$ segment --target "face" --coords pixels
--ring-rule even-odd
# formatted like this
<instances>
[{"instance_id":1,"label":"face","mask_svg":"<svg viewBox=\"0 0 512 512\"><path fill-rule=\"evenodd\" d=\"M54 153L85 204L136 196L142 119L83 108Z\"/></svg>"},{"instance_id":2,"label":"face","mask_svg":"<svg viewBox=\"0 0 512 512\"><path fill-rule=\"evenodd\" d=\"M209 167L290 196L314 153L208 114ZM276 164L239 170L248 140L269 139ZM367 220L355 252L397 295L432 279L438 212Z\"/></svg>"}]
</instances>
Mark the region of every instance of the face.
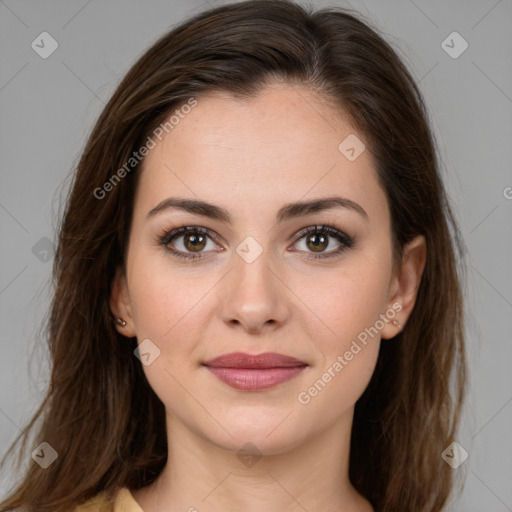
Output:
<instances>
[{"instance_id":1,"label":"face","mask_svg":"<svg viewBox=\"0 0 512 512\"><path fill-rule=\"evenodd\" d=\"M281 84L267 87L251 100L238 100L226 93L216 92L197 98L197 105L146 155L134 204L125 278L118 273L110 307L128 322L119 332L142 341L148 364L143 367L149 383L164 404L169 420L222 447L237 449L249 441L268 454L282 452L321 434L352 412L355 403L366 387L375 368L381 337L393 337L399 330L392 322L393 318L403 323L409 307L400 300L403 282L393 269L389 207L368 150L361 151L364 138L340 115L305 88ZM218 356L235 352L254 354L273 352L293 357L305 364L290 379L263 389L239 389L218 378L204 363ZM206 207L191 211L175 206L164 208L164 200L171 198L207 202L225 211L215 219ZM293 203L307 203L328 198L339 198L315 208L287 207ZM340 145L349 135L351 144ZM184 226L185 232L174 232Z\"/></svg>"}]
</instances>

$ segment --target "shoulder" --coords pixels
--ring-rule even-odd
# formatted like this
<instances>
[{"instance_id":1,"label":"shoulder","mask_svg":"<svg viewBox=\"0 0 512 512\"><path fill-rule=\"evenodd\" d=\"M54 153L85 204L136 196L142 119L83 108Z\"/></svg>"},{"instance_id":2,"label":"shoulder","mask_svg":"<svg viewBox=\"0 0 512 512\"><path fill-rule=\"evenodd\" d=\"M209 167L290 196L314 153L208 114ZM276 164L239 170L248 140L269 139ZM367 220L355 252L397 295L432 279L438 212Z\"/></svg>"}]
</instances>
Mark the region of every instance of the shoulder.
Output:
<instances>
[{"instance_id":1,"label":"shoulder","mask_svg":"<svg viewBox=\"0 0 512 512\"><path fill-rule=\"evenodd\" d=\"M115 495L113 499L109 499L107 492L103 491L79 506L75 510L75 512L143 512L127 488L121 488Z\"/></svg>"},{"instance_id":2,"label":"shoulder","mask_svg":"<svg viewBox=\"0 0 512 512\"><path fill-rule=\"evenodd\" d=\"M103 491L98 494L84 503L75 508L75 512L107 512L110 508L112 511L112 507L108 498L107 493Z\"/></svg>"}]
</instances>

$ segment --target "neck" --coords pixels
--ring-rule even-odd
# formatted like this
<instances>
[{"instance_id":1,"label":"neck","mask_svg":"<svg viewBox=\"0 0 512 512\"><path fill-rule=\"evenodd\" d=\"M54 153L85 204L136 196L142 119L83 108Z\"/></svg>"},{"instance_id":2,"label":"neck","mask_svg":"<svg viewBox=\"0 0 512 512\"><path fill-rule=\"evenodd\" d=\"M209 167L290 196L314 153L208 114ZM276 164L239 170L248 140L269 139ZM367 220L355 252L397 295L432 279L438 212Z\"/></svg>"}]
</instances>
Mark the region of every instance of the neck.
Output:
<instances>
[{"instance_id":1,"label":"neck","mask_svg":"<svg viewBox=\"0 0 512 512\"><path fill-rule=\"evenodd\" d=\"M326 431L316 433L312 430L309 438L295 440L287 446L283 446L283 440L273 433L263 435L259 438L242 442L231 440L233 447L220 446L192 431L175 417L167 417L168 459L165 468L154 483L144 488L132 491L133 496L145 512L196 510L222 511L231 510L282 512L302 511L345 512L374 512L370 503L355 490L348 478L350 437L353 414L353 408ZM273 445L272 437L280 440Z\"/></svg>"}]
</instances>

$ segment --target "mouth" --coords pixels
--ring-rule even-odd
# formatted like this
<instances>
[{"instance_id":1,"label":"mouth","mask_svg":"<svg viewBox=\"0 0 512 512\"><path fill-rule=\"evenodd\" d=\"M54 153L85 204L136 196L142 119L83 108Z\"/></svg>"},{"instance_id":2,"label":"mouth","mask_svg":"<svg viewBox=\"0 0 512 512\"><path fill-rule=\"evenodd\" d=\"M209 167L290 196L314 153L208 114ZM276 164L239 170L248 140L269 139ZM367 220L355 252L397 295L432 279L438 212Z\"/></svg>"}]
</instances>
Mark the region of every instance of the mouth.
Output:
<instances>
[{"instance_id":1,"label":"mouth","mask_svg":"<svg viewBox=\"0 0 512 512\"><path fill-rule=\"evenodd\" d=\"M233 353L220 356L204 363L208 370L220 380L235 389L247 391L257 391L274 387L291 379L298 375L309 365L292 357L274 353L267 353L256 355L241 353Z\"/></svg>"}]
</instances>

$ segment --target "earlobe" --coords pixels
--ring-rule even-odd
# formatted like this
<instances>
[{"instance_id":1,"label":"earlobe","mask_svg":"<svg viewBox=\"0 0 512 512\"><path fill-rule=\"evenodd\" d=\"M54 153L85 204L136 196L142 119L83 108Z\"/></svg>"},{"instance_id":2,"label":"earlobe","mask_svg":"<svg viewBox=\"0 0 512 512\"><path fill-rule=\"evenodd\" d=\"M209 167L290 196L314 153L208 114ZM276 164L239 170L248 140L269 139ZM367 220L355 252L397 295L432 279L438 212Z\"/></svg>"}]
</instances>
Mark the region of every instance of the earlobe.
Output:
<instances>
[{"instance_id":1,"label":"earlobe","mask_svg":"<svg viewBox=\"0 0 512 512\"><path fill-rule=\"evenodd\" d=\"M131 311L131 304L126 279L121 267L117 267L112 283L110 298L110 307L117 331L127 337L131 337L135 336L132 316Z\"/></svg>"},{"instance_id":2,"label":"earlobe","mask_svg":"<svg viewBox=\"0 0 512 512\"><path fill-rule=\"evenodd\" d=\"M381 333L382 339L389 339L397 335L404 327L413 309L416 302L417 294L421 281L426 263L427 253L425 237L422 235L417 235L414 239L404 246L402 260L400 265L396 272L390 289L392 292L389 303L389 307L395 309L396 313L394 320L385 325ZM398 303L400 307L396 306Z\"/></svg>"}]
</instances>

